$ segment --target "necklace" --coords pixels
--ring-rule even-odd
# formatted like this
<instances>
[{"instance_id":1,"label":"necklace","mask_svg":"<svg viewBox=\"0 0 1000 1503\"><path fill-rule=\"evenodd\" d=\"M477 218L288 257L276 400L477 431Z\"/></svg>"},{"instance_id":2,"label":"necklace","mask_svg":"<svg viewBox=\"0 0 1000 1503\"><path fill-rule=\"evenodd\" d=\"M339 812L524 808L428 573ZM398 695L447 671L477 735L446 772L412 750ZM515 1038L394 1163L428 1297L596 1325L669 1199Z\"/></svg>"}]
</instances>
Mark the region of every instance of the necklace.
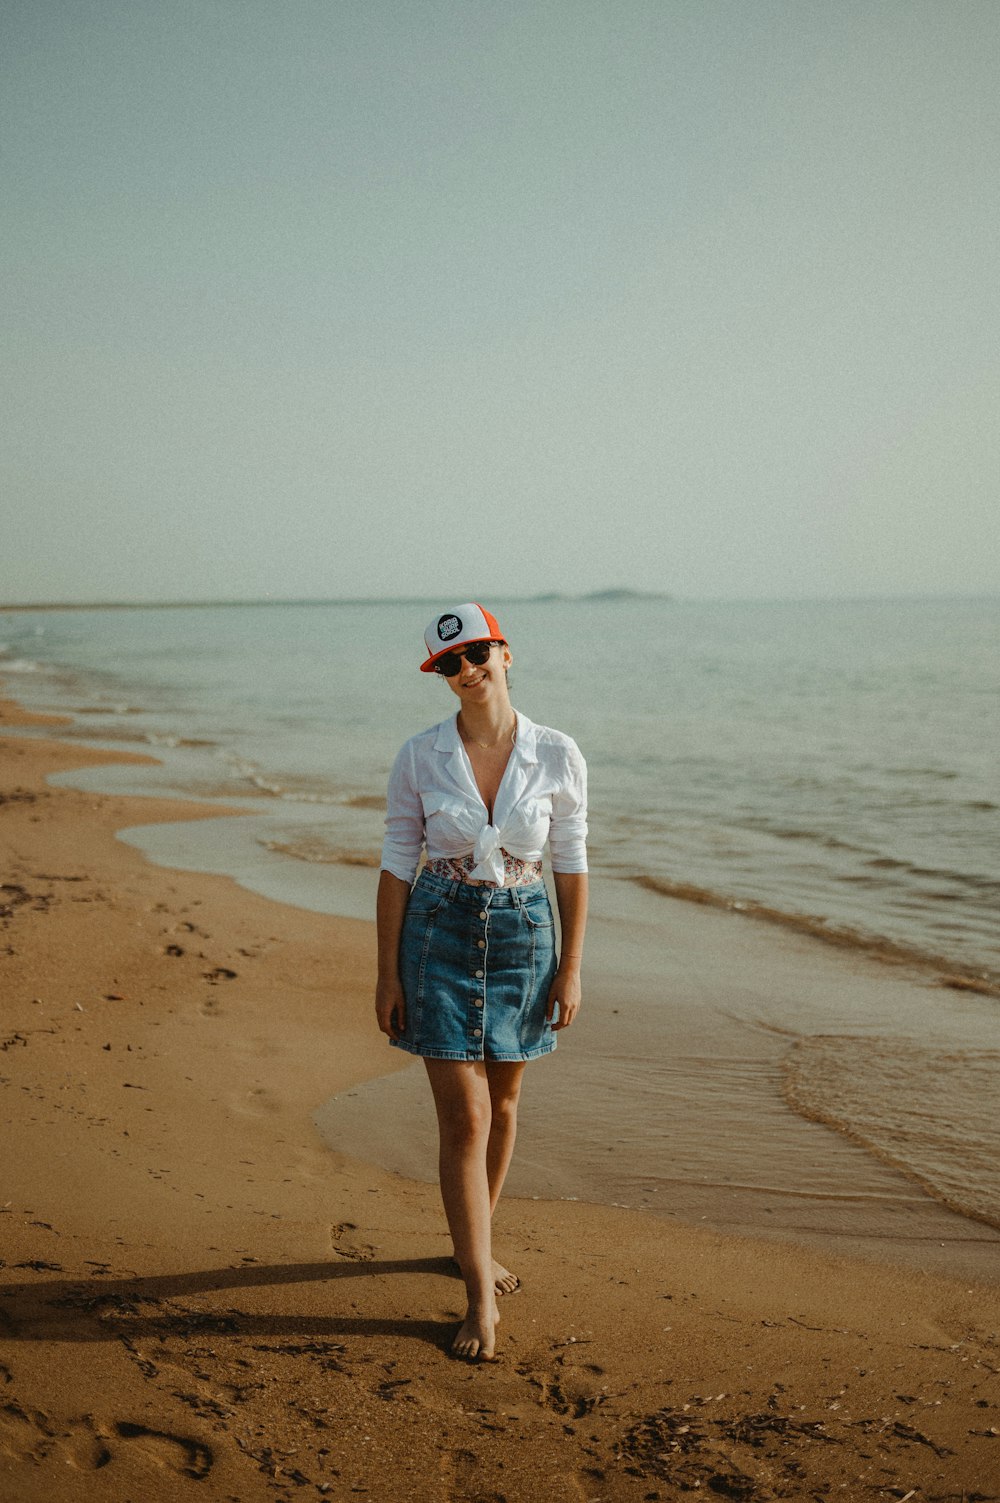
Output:
<instances>
[{"instance_id":1,"label":"necklace","mask_svg":"<svg viewBox=\"0 0 1000 1503\"><path fill-rule=\"evenodd\" d=\"M496 749L507 740L506 732L492 742L482 741L471 735L462 723L460 718L460 728L463 739L469 741L483 749ZM516 744L517 722L515 715L509 738L512 746Z\"/></svg>"}]
</instances>

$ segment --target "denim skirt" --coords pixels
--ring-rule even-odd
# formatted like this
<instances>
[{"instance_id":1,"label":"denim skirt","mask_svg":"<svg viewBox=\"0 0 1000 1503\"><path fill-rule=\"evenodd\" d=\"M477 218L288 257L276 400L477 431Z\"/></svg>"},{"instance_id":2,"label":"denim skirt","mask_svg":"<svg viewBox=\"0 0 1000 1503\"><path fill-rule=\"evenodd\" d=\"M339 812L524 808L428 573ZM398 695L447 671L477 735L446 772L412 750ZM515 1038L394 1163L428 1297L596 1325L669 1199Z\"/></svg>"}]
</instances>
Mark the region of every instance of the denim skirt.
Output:
<instances>
[{"instance_id":1,"label":"denim skirt","mask_svg":"<svg viewBox=\"0 0 1000 1503\"><path fill-rule=\"evenodd\" d=\"M410 892L400 943L400 974L406 1005L406 1026L394 1046L423 1057L460 1060L524 1061L553 1051L557 1038L546 1018L547 997L556 972L554 922L543 881L517 887L474 886L424 872Z\"/></svg>"}]
</instances>

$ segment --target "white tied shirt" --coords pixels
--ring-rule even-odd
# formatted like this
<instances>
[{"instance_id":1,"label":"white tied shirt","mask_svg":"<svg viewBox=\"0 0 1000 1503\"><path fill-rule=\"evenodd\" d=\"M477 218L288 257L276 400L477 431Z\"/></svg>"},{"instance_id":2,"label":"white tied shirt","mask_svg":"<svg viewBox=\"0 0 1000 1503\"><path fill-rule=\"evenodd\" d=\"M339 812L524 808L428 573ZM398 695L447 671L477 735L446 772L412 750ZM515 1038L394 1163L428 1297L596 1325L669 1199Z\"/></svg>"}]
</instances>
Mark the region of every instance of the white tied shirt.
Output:
<instances>
[{"instance_id":1,"label":"white tied shirt","mask_svg":"<svg viewBox=\"0 0 1000 1503\"><path fill-rule=\"evenodd\" d=\"M586 764L574 740L559 731L535 724L518 712L516 739L495 800L491 822L458 731L456 715L408 740L400 750L390 775L381 868L412 884L424 843L428 859L462 857L472 853L476 862L470 878L504 884L503 852L526 861L539 861L547 838L555 873L586 872Z\"/></svg>"}]
</instances>

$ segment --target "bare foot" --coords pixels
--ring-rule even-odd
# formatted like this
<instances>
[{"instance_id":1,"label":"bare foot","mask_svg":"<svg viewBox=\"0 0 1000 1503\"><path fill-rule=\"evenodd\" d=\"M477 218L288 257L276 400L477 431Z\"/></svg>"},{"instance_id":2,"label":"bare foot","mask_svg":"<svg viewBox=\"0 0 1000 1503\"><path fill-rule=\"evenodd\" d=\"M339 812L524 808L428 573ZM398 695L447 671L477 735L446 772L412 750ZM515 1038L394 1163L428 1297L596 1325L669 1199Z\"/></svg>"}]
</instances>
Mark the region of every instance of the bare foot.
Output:
<instances>
[{"instance_id":1,"label":"bare foot","mask_svg":"<svg viewBox=\"0 0 1000 1503\"><path fill-rule=\"evenodd\" d=\"M494 1259L493 1264L493 1270L496 1293L501 1294L511 1294L519 1291L521 1287L520 1278Z\"/></svg>"},{"instance_id":2,"label":"bare foot","mask_svg":"<svg viewBox=\"0 0 1000 1503\"><path fill-rule=\"evenodd\" d=\"M494 1299L484 1307L470 1304L467 1315L453 1341L451 1350L454 1355L472 1360L495 1361L495 1346L496 1328L499 1323L499 1313Z\"/></svg>"},{"instance_id":3,"label":"bare foot","mask_svg":"<svg viewBox=\"0 0 1000 1503\"><path fill-rule=\"evenodd\" d=\"M493 1273L495 1284L495 1291L497 1295L511 1294L517 1292L521 1289L521 1282L518 1276L494 1259L493 1264ZM452 1258L452 1261L461 1275L461 1269L457 1259Z\"/></svg>"}]
</instances>

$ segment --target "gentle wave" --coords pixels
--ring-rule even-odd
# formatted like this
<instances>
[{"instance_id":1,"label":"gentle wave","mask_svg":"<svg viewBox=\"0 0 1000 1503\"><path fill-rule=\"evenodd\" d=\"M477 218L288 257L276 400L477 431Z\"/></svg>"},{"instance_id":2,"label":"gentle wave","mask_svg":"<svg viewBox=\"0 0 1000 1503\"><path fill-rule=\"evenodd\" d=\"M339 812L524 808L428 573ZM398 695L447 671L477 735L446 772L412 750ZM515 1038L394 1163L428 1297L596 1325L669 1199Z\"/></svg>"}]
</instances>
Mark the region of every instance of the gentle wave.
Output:
<instances>
[{"instance_id":1,"label":"gentle wave","mask_svg":"<svg viewBox=\"0 0 1000 1503\"><path fill-rule=\"evenodd\" d=\"M104 744L109 742L124 746L129 745L150 746L149 737L143 731L116 727L113 732L97 726L71 724L59 729L59 739L64 741L69 740L90 741Z\"/></svg>"},{"instance_id":2,"label":"gentle wave","mask_svg":"<svg viewBox=\"0 0 1000 1503\"><path fill-rule=\"evenodd\" d=\"M216 754L238 777L257 791L276 799L292 803L380 811L384 811L386 806L385 796L380 794L353 793L334 787L324 780L314 777L277 776L264 770L259 764L221 748ZM157 744L191 746L217 746L214 741L186 739L172 741L162 740Z\"/></svg>"},{"instance_id":3,"label":"gentle wave","mask_svg":"<svg viewBox=\"0 0 1000 1503\"><path fill-rule=\"evenodd\" d=\"M845 840L826 831L802 827L783 827L762 818L733 821L737 826L761 832L780 840L806 842L813 846L834 851L843 851L866 857L862 864L866 867L922 877L933 877L963 883L981 890L995 890L1000 897L1000 882L975 872L971 873L953 869L921 866L893 857L880 854L870 846L865 846ZM948 807L966 808L979 812L992 812L998 807L985 799L960 803L949 803Z\"/></svg>"},{"instance_id":4,"label":"gentle wave","mask_svg":"<svg viewBox=\"0 0 1000 1503\"><path fill-rule=\"evenodd\" d=\"M137 714L141 713L140 708L126 703L116 703L102 706L73 706L73 713L77 715L112 715L119 716Z\"/></svg>"},{"instance_id":5,"label":"gentle wave","mask_svg":"<svg viewBox=\"0 0 1000 1503\"><path fill-rule=\"evenodd\" d=\"M793 929L837 946L862 951L888 964L909 964L938 971L940 984L1000 998L1000 973L959 964L945 957L843 925L835 925L823 917L778 909L751 899L735 899L719 892L689 883L641 874L626 879L647 890L669 897L726 910Z\"/></svg>"},{"instance_id":6,"label":"gentle wave","mask_svg":"<svg viewBox=\"0 0 1000 1503\"><path fill-rule=\"evenodd\" d=\"M235 775L255 789L276 799L292 802L330 806L341 806L352 803L351 795L316 787L316 779L296 781L287 778L282 780L266 772L256 763L226 750L220 750L218 754L221 761L231 768Z\"/></svg>"},{"instance_id":7,"label":"gentle wave","mask_svg":"<svg viewBox=\"0 0 1000 1503\"><path fill-rule=\"evenodd\" d=\"M808 1118L832 1126L912 1178L940 1202L961 1214L1000 1230L1000 1052L983 1050L950 1051L929 1048L903 1038L820 1036L797 1041L784 1060L784 1094L788 1104Z\"/></svg>"},{"instance_id":8,"label":"gentle wave","mask_svg":"<svg viewBox=\"0 0 1000 1503\"><path fill-rule=\"evenodd\" d=\"M209 748L218 744L206 738L187 737L172 733L163 733L116 726L110 730L104 726L84 723L71 725L60 731L60 738L100 742L112 741L116 744L138 744L170 750L180 748Z\"/></svg>"},{"instance_id":9,"label":"gentle wave","mask_svg":"<svg viewBox=\"0 0 1000 1503\"><path fill-rule=\"evenodd\" d=\"M266 839L259 840L258 844L267 850L313 864L335 864L373 868L378 867L381 854L334 846L318 837L309 837L304 839L285 841Z\"/></svg>"},{"instance_id":10,"label":"gentle wave","mask_svg":"<svg viewBox=\"0 0 1000 1503\"><path fill-rule=\"evenodd\" d=\"M825 849L846 851L858 854L868 854L871 848L858 845L824 831L818 831L797 826L787 827L774 823L765 818L745 818L733 821L734 826L760 832L781 840L792 841L805 841Z\"/></svg>"},{"instance_id":11,"label":"gentle wave","mask_svg":"<svg viewBox=\"0 0 1000 1503\"><path fill-rule=\"evenodd\" d=\"M215 747L218 743L208 738L184 737L173 733L166 733L148 732L144 738L149 745L172 749L180 747L193 748Z\"/></svg>"},{"instance_id":12,"label":"gentle wave","mask_svg":"<svg viewBox=\"0 0 1000 1503\"><path fill-rule=\"evenodd\" d=\"M33 660L24 658L5 658L0 665L3 674L18 674L23 675L41 673L45 671L41 664Z\"/></svg>"},{"instance_id":13,"label":"gentle wave","mask_svg":"<svg viewBox=\"0 0 1000 1503\"><path fill-rule=\"evenodd\" d=\"M931 780L946 781L951 781L959 778L959 774L956 770L931 767L889 767L884 770L884 776L904 778L908 780L915 777L923 777Z\"/></svg>"}]
</instances>

